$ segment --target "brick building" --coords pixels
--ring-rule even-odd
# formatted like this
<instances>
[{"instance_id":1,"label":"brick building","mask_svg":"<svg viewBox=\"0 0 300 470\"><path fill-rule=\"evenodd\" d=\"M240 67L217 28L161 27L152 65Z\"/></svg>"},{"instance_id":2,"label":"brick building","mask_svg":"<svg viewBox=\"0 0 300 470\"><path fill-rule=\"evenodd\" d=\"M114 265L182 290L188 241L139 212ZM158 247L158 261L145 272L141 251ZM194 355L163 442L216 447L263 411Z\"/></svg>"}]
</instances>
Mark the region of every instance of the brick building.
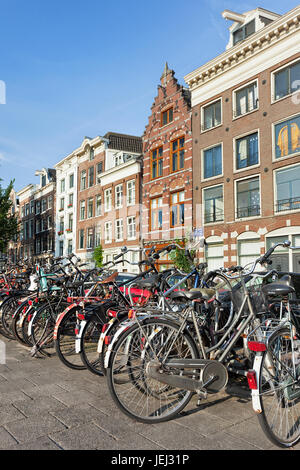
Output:
<instances>
[{"instance_id":1,"label":"brick building","mask_svg":"<svg viewBox=\"0 0 300 470\"><path fill-rule=\"evenodd\" d=\"M93 139L86 137L77 153L78 157L77 231L77 252L81 258L92 263L93 249L101 244L104 251L104 262L111 260L113 255L119 253L121 247L125 245L132 249L138 249L140 245L140 233L139 214L141 198L141 169L142 141L141 137L109 132L102 137L97 137ZM118 265L119 270L135 271L136 267L131 267L126 263ZM132 261L138 261L137 255L130 253L128 255Z\"/></svg>"},{"instance_id":2,"label":"brick building","mask_svg":"<svg viewBox=\"0 0 300 470\"><path fill-rule=\"evenodd\" d=\"M157 95L151 108L151 112L143 136L143 174L142 197L143 210L141 215L142 223L143 244L146 249L154 245L158 248L165 246L173 240L182 239L192 230L192 149L190 93L188 89L179 84L167 63L161 77ZM170 260L166 257L160 261L161 266L169 264Z\"/></svg>"},{"instance_id":3,"label":"brick building","mask_svg":"<svg viewBox=\"0 0 300 470\"><path fill-rule=\"evenodd\" d=\"M55 224L55 207L56 185L56 172L52 169L44 168L36 172L36 176L39 176L40 181L38 185L30 184L17 192L17 197L19 201L20 213L19 212L20 222L20 233L19 256L22 259L29 259L35 262L39 262L43 263L50 259L54 254Z\"/></svg>"},{"instance_id":4,"label":"brick building","mask_svg":"<svg viewBox=\"0 0 300 470\"><path fill-rule=\"evenodd\" d=\"M184 77L191 91L193 122L193 204L194 226L203 228L207 243L203 258L207 260L210 268L240 264L244 265L258 257L275 242L289 239L294 246L300 246L300 28L300 6L281 16L260 8L241 14L225 10L222 15L233 22L230 28L230 38L224 53ZM278 269L300 272L300 252L282 250L273 255L273 266Z\"/></svg>"}]
</instances>

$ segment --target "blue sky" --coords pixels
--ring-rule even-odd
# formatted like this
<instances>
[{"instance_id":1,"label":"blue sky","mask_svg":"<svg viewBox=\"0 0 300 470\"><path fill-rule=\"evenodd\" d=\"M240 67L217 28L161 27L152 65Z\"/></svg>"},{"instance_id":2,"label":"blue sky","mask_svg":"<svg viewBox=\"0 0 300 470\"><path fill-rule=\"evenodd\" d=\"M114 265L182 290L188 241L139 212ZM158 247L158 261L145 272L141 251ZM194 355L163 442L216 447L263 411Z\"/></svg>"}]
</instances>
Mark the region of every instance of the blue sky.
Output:
<instances>
[{"instance_id":1,"label":"blue sky","mask_svg":"<svg viewBox=\"0 0 300 470\"><path fill-rule=\"evenodd\" d=\"M285 13L298 5L297 1L245 1L239 2L218 0L122 0L112 0L108 2L101 0L0 0L0 81L6 85L6 104L0 104L0 175L4 187L14 177L16 191L28 184L37 182L35 170L45 167L51 167L80 145L84 136L104 135L108 131L142 135L146 124L165 62L169 63L180 83L184 84L184 76L224 51L228 40L228 27L232 24L222 18L221 13L225 8L240 12L251 10L259 6L280 14Z\"/></svg>"}]
</instances>

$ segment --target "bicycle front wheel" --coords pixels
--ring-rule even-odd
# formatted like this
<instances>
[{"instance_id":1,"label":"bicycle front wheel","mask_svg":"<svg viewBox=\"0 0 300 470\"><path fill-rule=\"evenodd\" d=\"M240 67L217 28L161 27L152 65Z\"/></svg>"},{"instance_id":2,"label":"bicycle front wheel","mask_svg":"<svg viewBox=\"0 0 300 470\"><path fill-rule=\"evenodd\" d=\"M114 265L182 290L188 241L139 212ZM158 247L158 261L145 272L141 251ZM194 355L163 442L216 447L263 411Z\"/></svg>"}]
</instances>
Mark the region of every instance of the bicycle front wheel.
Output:
<instances>
[{"instance_id":1,"label":"bicycle front wheel","mask_svg":"<svg viewBox=\"0 0 300 470\"><path fill-rule=\"evenodd\" d=\"M107 371L108 387L115 402L122 411L135 420L146 423L155 423L170 420L180 412L190 401L193 392L170 386L150 377L147 366L152 359L160 360L167 359L198 358L198 350L191 336L186 332L178 334L179 324L166 319L148 319L143 321L142 328L136 323L122 334L113 349Z\"/></svg>"},{"instance_id":2,"label":"bicycle front wheel","mask_svg":"<svg viewBox=\"0 0 300 470\"><path fill-rule=\"evenodd\" d=\"M299 381L300 371L299 358L297 363L297 358L294 348L294 340L289 329L284 328L275 333L273 337L269 341L267 350L264 354L262 361L259 384L259 392L261 397L262 411L258 416L261 427L271 442L281 447L292 447L300 440L300 392Z\"/></svg>"}]
</instances>

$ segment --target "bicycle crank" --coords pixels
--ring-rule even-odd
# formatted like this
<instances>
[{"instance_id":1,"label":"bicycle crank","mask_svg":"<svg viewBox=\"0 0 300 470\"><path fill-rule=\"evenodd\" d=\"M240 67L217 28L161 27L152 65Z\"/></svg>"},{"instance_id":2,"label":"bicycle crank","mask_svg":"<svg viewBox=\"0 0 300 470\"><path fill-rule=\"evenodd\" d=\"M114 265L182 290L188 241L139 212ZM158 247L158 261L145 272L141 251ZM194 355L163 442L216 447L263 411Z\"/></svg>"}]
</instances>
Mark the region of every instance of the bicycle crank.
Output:
<instances>
[{"instance_id":1,"label":"bicycle crank","mask_svg":"<svg viewBox=\"0 0 300 470\"><path fill-rule=\"evenodd\" d=\"M166 361L163 365L155 361L150 361L146 367L146 373L150 378L155 379L161 382L174 387L199 393L204 390L210 393L216 393L220 391L226 386L228 379L228 375L226 367L221 363L215 360L193 359L174 359Z\"/></svg>"}]
</instances>

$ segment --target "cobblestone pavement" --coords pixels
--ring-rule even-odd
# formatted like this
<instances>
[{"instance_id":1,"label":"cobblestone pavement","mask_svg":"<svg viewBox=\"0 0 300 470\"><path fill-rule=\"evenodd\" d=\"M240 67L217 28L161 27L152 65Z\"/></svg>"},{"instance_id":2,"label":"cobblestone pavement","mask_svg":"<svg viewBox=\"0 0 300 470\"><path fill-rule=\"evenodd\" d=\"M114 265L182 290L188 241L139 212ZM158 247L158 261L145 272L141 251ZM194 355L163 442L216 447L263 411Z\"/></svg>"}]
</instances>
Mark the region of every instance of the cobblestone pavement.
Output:
<instances>
[{"instance_id":1,"label":"cobblestone pavement","mask_svg":"<svg viewBox=\"0 0 300 470\"><path fill-rule=\"evenodd\" d=\"M152 450L156 451L177 450L258 450L277 449L266 438L260 428L251 406L250 396L248 390L235 386L226 392L212 396L198 408L194 398L186 408L175 420L155 425L147 425L135 422L120 412L113 402L108 392L105 378L95 376L86 370L78 371L67 368L56 356L48 358L31 358L28 349L20 345L15 341L4 340L6 344L6 364L0 366L0 449L25 450L91 449L104 450Z\"/></svg>"}]
</instances>

